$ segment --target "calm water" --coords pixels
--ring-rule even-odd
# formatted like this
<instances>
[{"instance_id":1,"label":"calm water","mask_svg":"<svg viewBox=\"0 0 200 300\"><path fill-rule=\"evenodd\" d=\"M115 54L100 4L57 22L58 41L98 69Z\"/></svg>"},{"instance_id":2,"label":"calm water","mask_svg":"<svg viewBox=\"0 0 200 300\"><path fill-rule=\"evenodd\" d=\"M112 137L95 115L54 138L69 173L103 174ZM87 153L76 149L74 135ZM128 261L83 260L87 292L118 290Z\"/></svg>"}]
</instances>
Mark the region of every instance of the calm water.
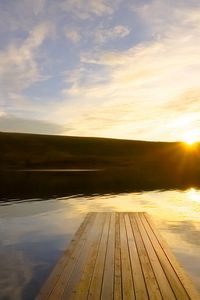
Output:
<instances>
[{"instance_id":1,"label":"calm water","mask_svg":"<svg viewBox=\"0 0 200 300\"><path fill-rule=\"evenodd\" d=\"M119 193L121 192L97 193L99 194L87 193L79 195L75 193L70 193L70 195L60 197L55 195L32 199L29 197L19 197L19 190L17 194L17 199L6 199L5 194L2 197L0 212L0 299L33 299L42 284L60 255L81 223L87 212L94 211L147 211L153 218L156 224L163 236L178 259L191 276L196 286L200 291L200 190L191 187L184 190L159 190ZM36 195L43 194L40 189Z\"/></svg>"}]
</instances>

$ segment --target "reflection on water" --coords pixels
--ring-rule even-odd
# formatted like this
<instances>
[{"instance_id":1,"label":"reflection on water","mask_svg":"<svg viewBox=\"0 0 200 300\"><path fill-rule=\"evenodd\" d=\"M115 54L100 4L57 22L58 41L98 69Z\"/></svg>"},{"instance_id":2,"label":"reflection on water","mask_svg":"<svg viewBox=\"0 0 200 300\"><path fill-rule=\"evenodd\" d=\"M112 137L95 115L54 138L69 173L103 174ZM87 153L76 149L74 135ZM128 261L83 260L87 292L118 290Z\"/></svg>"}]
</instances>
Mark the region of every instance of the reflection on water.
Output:
<instances>
[{"instance_id":1,"label":"reflection on water","mask_svg":"<svg viewBox=\"0 0 200 300\"><path fill-rule=\"evenodd\" d=\"M191 188L184 191L174 190L124 193L122 194L117 193L99 194L86 196L80 195L72 195L68 197L60 197L43 201L40 199L29 199L29 201L15 201L7 203L4 202L0 207L0 259L1 263L0 274L0 299L33 299L58 258L85 216L88 211L147 211L152 217L172 250L181 263L189 273L200 291L200 190Z\"/></svg>"}]
</instances>

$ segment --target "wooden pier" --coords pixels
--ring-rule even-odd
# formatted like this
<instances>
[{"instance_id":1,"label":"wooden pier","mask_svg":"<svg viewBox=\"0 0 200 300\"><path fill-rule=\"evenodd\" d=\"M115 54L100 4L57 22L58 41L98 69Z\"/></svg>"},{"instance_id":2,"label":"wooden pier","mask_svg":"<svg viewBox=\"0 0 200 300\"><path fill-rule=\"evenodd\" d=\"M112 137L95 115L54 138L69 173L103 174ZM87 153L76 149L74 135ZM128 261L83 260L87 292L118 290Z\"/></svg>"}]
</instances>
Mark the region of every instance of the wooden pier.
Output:
<instances>
[{"instance_id":1,"label":"wooden pier","mask_svg":"<svg viewBox=\"0 0 200 300\"><path fill-rule=\"evenodd\" d=\"M192 284L185 272L180 266L166 244L162 239L147 213L121 213L89 213L79 228L68 248L60 259L47 281L41 290L37 298L39 300L49 299L54 300L65 299L63 300L74 299L80 300L85 299L89 299L93 300L98 299L108 300L112 299L143 300L153 299L186 300L200 300L200 296Z\"/></svg>"}]
</instances>

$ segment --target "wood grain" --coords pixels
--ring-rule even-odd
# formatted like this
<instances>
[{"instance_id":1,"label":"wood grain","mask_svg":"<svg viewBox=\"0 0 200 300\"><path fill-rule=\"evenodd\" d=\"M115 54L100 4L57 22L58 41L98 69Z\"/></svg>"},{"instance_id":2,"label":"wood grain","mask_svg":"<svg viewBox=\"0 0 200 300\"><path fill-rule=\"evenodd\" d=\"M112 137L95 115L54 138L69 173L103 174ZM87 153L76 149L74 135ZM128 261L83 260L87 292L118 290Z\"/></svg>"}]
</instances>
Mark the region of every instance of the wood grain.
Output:
<instances>
[{"instance_id":1,"label":"wood grain","mask_svg":"<svg viewBox=\"0 0 200 300\"><path fill-rule=\"evenodd\" d=\"M148 214L147 213L127 212L89 213L86 217L75 235L68 248L60 259L44 285L36 299L41 300L67 300L71 299L82 300L108 300L112 299L117 300L177 300L199 300L200 296L188 276L179 264L167 245L163 240Z\"/></svg>"}]
</instances>

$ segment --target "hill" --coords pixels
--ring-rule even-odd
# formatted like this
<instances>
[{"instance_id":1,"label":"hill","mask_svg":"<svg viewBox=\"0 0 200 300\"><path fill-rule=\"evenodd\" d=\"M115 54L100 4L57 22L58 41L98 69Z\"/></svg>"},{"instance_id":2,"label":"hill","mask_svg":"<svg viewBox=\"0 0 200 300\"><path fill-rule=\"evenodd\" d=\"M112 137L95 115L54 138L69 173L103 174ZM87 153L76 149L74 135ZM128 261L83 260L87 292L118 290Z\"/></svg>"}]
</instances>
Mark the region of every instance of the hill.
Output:
<instances>
[{"instance_id":1,"label":"hill","mask_svg":"<svg viewBox=\"0 0 200 300\"><path fill-rule=\"evenodd\" d=\"M200 158L200 144L191 147L179 142L152 142L101 138L79 137L58 136L14 133L0 133L0 169L42 168L104 168L108 169L113 168L163 168L167 169L172 168L171 171L177 170L183 168L184 170L195 169L199 166Z\"/></svg>"},{"instance_id":2,"label":"hill","mask_svg":"<svg viewBox=\"0 0 200 300\"><path fill-rule=\"evenodd\" d=\"M200 145L197 144L191 147L179 142L150 142L112 139L77 137L55 136L27 134L5 133L0 133L0 178L1 184L0 195L2 198L8 195L15 198L24 194L25 199L31 193L32 197L36 197L39 195L62 195L78 193L121 192L158 189L175 188L186 188L190 186L199 186L200 178ZM78 173L37 173L17 172L13 173L14 170L25 169L53 169L51 168L67 169L73 168L102 169L102 172L80 174Z\"/></svg>"},{"instance_id":3,"label":"hill","mask_svg":"<svg viewBox=\"0 0 200 300\"><path fill-rule=\"evenodd\" d=\"M81 137L54 136L46 135L27 134L5 133L0 133L0 163L1 169L14 168L55 168L85 167L89 168L98 167L102 168L121 167L133 167L140 163L150 163L155 164L161 160L163 164L165 160L175 163L178 157L179 156L183 156L185 153L183 146L179 143L155 142L136 141L128 140Z\"/></svg>"}]
</instances>

